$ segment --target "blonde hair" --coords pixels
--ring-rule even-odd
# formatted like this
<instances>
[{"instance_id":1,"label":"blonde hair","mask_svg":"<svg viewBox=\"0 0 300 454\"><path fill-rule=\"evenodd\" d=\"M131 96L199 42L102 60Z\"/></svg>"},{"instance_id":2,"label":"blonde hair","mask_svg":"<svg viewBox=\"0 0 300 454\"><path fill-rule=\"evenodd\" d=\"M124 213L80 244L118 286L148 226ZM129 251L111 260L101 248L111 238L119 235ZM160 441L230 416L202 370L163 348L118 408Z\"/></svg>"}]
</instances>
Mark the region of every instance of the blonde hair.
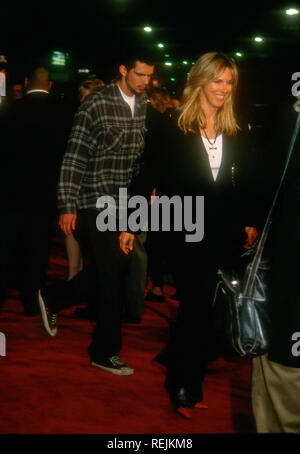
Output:
<instances>
[{"instance_id":1,"label":"blonde hair","mask_svg":"<svg viewBox=\"0 0 300 454\"><path fill-rule=\"evenodd\" d=\"M178 127L183 130L185 134L189 132L198 133L202 129L206 129L206 117L200 102L200 94L204 86L214 80L227 68L231 70L233 84L231 93L226 99L223 106L217 111L216 120L216 129L217 133L224 133L228 135L235 135L239 128L235 119L233 108L233 98L236 91L238 80L238 71L236 66L232 59L222 53L214 52L203 54L196 62L190 72L189 77L185 86L180 104L177 109L180 113L178 120Z\"/></svg>"}]
</instances>

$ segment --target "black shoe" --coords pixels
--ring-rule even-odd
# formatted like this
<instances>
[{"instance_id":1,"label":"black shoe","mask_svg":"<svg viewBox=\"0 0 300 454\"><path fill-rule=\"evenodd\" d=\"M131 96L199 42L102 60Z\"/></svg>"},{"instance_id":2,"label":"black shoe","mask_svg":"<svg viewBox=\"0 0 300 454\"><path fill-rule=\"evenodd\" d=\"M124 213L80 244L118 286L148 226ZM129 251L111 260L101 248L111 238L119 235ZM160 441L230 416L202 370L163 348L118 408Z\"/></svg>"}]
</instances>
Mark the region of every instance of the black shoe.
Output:
<instances>
[{"instance_id":1,"label":"black shoe","mask_svg":"<svg viewBox=\"0 0 300 454\"><path fill-rule=\"evenodd\" d=\"M190 392L186 387L180 386L171 387L167 388L168 390L171 402L174 409L179 415L187 419L191 419L191 409L195 408L200 409L207 409L207 405L201 404L202 398L202 392L200 391L199 395L195 395Z\"/></svg>"},{"instance_id":2,"label":"black shoe","mask_svg":"<svg viewBox=\"0 0 300 454\"><path fill-rule=\"evenodd\" d=\"M147 294L145 299L150 301L153 302L165 302L165 296L161 295L157 295L155 294L150 290Z\"/></svg>"},{"instance_id":3,"label":"black shoe","mask_svg":"<svg viewBox=\"0 0 300 454\"><path fill-rule=\"evenodd\" d=\"M49 306L49 302L47 301L47 297L44 290L39 290L38 295L38 299L40 307L42 318L43 327L47 333L48 334L53 337L57 334L57 329L56 322L57 314L52 312L50 307Z\"/></svg>"},{"instance_id":4,"label":"black shoe","mask_svg":"<svg viewBox=\"0 0 300 454\"><path fill-rule=\"evenodd\" d=\"M186 388L178 386L178 387L171 388L167 391L169 391L170 398L173 405L175 409L182 408L193 408L196 402L195 400Z\"/></svg>"},{"instance_id":5,"label":"black shoe","mask_svg":"<svg viewBox=\"0 0 300 454\"><path fill-rule=\"evenodd\" d=\"M98 367L103 370L106 371L113 373L113 374L126 376L134 374L134 370L123 362L119 357L119 356L116 355L114 356L98 360L92 360L91 363L94 366Z\"/></svg>"},{"instance_id":6,"label":"black shoe","mask_svg":"<svg viewBox=\"0 0 300 454\"><path fill-rule=\"evenodd\" d=\"M175 408L183 407L188 408L192 408L203 400L202 385L197 384L197 387L193 386L189 386L181 385L177 383L176 378L175 381L172 375L168 374L166 379L165 386L169 394L172 403Z\"/></svg>"}]
</instances>

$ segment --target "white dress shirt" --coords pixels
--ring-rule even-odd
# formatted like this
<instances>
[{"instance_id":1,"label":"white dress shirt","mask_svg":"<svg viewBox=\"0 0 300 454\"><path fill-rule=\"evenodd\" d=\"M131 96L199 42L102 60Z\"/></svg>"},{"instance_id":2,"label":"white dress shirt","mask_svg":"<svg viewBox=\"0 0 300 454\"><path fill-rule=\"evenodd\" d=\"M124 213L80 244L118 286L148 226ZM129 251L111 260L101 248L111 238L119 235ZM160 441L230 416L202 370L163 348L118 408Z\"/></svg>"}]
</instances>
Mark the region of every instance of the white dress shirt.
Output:
<instances>
[{"instance_id":1,"label":"white dress shirt","mask_svg":"<svg viewBox=\"0 0 300 454\"><path fill-rule=\"evenodd\" d=\"M216 140L212 139L208 140L206 137L202 137L203 143L207 152L209 160L210 165L212 172L214 180L216 180L221 165L222 159L222 151L223 145L222 134L218 135L220 136L217 136Z\"/></svg>"}]
</instances>

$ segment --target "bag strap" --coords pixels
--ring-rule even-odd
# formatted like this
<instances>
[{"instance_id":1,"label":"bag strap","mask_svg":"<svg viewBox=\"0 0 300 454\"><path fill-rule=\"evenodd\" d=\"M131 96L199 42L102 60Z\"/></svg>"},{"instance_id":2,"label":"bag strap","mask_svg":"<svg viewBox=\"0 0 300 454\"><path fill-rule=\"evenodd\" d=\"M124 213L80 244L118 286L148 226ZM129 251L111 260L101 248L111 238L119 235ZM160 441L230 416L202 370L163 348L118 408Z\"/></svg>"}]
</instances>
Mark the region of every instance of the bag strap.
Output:
<instances>
[{"instance_id":1,"label":"bag strap","mask_svg":"<svg viewBox=\"0 0 300 454\"><path fill-rule=\"evenodd\" d=\"M248 292L248 287L253 286L254 282L254 277L257 272L262 256L263 251L267 238L268 234L272 221L272 216L274 208L276 203L288 168L300 127L300 111L298 115L290 143L288 152L285 164L280 181L278 186L270 209L262 232L252 264L252 268L249 274L248 279L246 283L245 289L246 295Z\"/></svg>"}]
</instances>

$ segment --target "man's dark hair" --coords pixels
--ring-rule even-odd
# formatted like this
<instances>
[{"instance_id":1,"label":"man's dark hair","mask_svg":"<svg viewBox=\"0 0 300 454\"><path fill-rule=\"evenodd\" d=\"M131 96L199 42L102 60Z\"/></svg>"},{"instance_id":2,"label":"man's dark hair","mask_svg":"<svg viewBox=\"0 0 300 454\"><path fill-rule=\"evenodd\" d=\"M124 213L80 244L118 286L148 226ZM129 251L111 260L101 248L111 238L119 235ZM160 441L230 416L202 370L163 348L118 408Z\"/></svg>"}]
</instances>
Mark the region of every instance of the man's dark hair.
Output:
<instances>
[{"instance_id":1,"label":"man's dark hair","mask_svg":"<svg viewBox=\"0 0 300 454\"><path fill-rule=\"evenodd\" d=\"M117 61L116 59L112 67L114 76L117 80L121 78L119 71L119 66L124 65L128 71L135 67L136 62L145 63L150 66L155 65L155 60L152 54L148 52L143 51L136 51L133 53L130 51L123 50L118 53Z\"/></svg>"},{"instance_id":2,"label":"man's dark hair","mask_svg":"<svg viewBox=\"0 0 300 454\"><path fill-rule=\"evenodd\" d=\"M146 63L148 65L152 66L155 64L153 56L143 53L139 53L141 54L136 54L129 56L125 56L119 60L119 65L122 64L129 70L135 67L136 62L138 61L142 63Z\"/></svg>"}]
</instances>

